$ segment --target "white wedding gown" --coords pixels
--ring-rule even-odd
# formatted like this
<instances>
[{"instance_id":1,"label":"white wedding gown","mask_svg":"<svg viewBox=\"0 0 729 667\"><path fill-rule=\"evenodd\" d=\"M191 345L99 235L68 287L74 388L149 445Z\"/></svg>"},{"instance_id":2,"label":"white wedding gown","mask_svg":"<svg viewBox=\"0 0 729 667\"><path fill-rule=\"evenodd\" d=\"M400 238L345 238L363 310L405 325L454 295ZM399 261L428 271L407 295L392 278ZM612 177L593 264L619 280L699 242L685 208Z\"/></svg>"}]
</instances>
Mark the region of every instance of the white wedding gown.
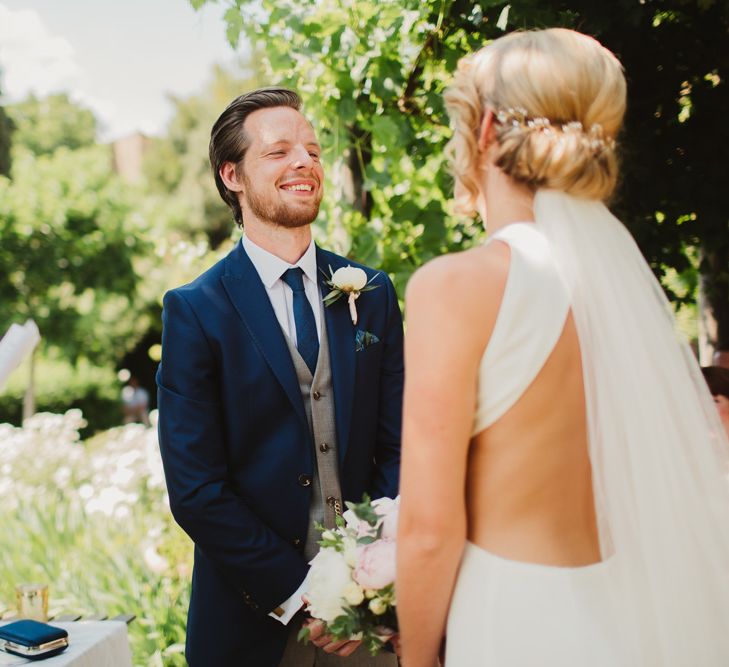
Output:
<instances>
[{"instance_id":1,"label":"white wedding gown","mask_svg":"<svg viewBox=\"0 0 729 667\"><path fill-rule=\"evenodd\" d=\"M448 620L446 667L497 666L594 667L624 665L617 648L614 618L610 603L609 560L594 565L574 568L548 566L514 561L496 556L469 542L465 548ZM509 274L498 317L480 366L478 400L473 435L477 434L495 422L513 406L537 376L561 336L570 307L570 296L550 254L547 242L534 223L516 223L503 228L489 238L507 243L511 250Z\"/></svg>"},{"instance_id":2,"label":"white wedding gown","mask_svg":"<svg viewBox=\"0 0 729 667\"><path fill-rule=\"evenodd\" d=\"M481 362L474 435L491 425L513 407L539 373L559 339L569 312L574 318L581 349L595 505L603 561L585 567L558 567L508 560L466 543L447 622L446 667L577 667L710 666L729 665L729 448L710 397L689 347L676 339L664 294L629 234L600 202L581 200L556 191L539 191L535 199L535 223L512 223L489 238L509 244L511 253L509 273L497 321Z\"/></svg>"}]
</instances>

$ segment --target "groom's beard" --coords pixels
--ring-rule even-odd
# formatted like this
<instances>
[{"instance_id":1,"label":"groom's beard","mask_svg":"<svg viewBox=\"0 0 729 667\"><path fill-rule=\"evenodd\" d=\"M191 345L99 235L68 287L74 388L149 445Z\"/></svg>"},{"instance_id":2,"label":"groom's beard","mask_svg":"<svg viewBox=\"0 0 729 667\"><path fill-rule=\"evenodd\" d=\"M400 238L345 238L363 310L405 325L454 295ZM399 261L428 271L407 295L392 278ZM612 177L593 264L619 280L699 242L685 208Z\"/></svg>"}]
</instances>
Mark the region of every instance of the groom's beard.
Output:
<instances>
[{"instance_id":1,"label":"groom's beard","mask_svg":"<svg viewBox=\"0 0 729 667\"><path fill-rule=\"evenodd\" d=\"M252 213L260 220L271 224L288 228L296 228L311 224L316 218L319 211L322 194L321 185L318 186L318 195L309 202L301 202L297 205L286 203L280 200L273 200L263 192L258 192L251 182L244 173L243 178L244 187L243 196Z\"/></svg>"}]
</instances>

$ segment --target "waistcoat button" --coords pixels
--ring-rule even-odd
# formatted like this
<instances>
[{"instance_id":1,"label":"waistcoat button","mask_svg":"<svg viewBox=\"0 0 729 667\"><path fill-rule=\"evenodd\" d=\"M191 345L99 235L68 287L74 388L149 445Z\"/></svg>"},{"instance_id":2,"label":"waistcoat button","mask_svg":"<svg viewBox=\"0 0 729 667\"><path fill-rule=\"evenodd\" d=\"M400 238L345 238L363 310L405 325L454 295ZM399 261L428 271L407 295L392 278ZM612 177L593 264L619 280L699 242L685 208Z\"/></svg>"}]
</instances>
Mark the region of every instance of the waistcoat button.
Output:
<instances>
[{"instance_id":1,"label":"waistcoat button","mask_svg":"<svg viewBox=\"0 0 729 667\"><path fill-rule=\"evenodd\" d=\"M323 442L325 443L321 443L319 447L320 452L325 453L330 449L330 446L327 444L329 443Z\"/></svg>"},{"instance_id":2,"label":"waistcoat button","mask_svg":"<svg viewBox=\"0 0 729 667\"><path fill-rule=\"evenodd\" d=\"M321 397L321 393L315 390L312 394L313 399L318 401Z\"/></svg>"}]
</instances>

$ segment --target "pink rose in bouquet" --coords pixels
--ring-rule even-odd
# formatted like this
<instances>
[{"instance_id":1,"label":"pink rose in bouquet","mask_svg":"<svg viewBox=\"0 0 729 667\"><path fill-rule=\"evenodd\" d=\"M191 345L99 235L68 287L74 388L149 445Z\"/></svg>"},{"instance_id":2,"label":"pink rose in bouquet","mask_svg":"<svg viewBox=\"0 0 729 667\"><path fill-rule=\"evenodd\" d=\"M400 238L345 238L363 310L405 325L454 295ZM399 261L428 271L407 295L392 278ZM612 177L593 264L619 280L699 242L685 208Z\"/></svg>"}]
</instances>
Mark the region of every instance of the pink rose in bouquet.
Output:
<instances>
[{"instance_id":1,"label":"pink rose in bouquet","mask_svg":"<svg viewBox=\"0 0 729 667\"><path fill-rule=\"evenodd\" d=\"M358 547L357 554L357 565L353 573L354 580L365 589L378 590L394 584L396 569L396 545L393 539L383 538L370 544Z\"/></svg>"}]
</instances>

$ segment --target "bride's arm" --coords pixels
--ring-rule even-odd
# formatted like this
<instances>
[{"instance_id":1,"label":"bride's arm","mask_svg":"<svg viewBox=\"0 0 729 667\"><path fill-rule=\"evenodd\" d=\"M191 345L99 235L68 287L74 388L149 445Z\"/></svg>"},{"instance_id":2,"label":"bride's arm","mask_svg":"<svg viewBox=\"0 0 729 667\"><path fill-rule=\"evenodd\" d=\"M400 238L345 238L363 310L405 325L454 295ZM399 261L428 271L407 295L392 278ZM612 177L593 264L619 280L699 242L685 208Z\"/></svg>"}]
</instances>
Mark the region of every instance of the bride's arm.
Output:
<instances>
[{"instance_id":1,"label":"bride's arm","mask_svg":"<svg viewBox=\"0 0 729 667\"><path fill-rule=\"evenodd\" d=\"M448 609L467 530L467 520L464 496L467 457L475 405L479 363L495 320L508 271L508 249L500 244L492 244L486 248L440 258L418 271L409 284L406 298L405 381L397 568L397 605L403 653L403 667L431 667L435 664L445 628Z\"/></svg>"}]
</instances>

